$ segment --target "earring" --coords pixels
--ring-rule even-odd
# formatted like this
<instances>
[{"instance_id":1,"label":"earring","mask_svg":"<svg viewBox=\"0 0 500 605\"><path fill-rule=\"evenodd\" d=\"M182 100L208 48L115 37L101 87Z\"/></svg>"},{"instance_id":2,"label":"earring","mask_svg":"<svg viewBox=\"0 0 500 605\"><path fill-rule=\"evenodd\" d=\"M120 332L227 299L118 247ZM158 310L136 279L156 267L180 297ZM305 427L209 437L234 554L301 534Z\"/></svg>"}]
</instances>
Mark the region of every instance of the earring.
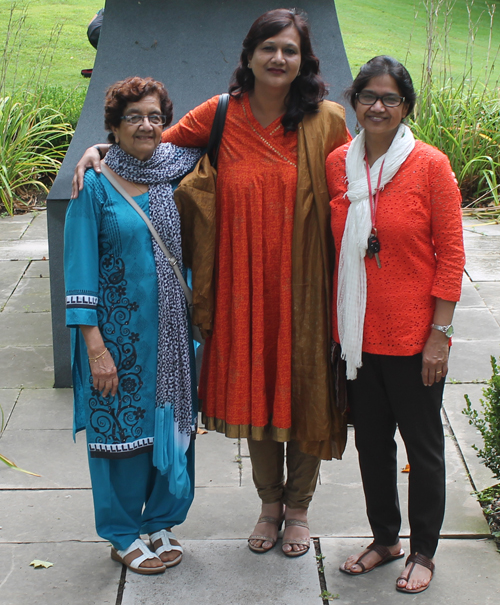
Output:
<instances>
[{"instance_id":1,"label":"earring","mask_svg":"<svg viewBox=\"0 0 500 605\"><path fill-rule=\"evenodd\" d=\"M359 124L358 121L356 122L355 131L356 135L360 133L361 129Z\"/></svg>"},{"instance_id":2,"label":"earring","mask_svg":"<svg viewBox=\"0 0 500 605\"><path fill-rule=\"evenodd\" d=\"M299 69L297 76L300 76L301 74L301 70Z\"/></svg>"},{"instance_id":3,"label":"earring","mask_svg":"<svg viewBox=\"0 0 500 605\"><path fill-rule=\"evenodd\" d=\"M248 62L247 66L250 70L251 68L250 62Z\"/></svg>"}]
</instances>

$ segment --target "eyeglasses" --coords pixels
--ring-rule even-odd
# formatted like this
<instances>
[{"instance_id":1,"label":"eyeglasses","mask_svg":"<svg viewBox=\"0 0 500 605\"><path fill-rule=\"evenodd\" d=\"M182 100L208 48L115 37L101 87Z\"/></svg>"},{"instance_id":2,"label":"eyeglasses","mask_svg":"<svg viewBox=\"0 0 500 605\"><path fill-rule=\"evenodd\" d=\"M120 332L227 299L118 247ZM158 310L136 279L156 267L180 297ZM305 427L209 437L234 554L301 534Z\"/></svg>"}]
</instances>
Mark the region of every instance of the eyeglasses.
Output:
<instances>
[{"instance_id":1,"label":"eyeglasses","mask_svg":"<svg viewBox=\"0 0 500 605\"><path fill-rule=\"evenodd\" d=\"M121 119L126 121L128 124L137 125L143 123L145 118L147 118L150 124L154 126L166 124L166 116L158 114L145 115L137 114L133 114L129 115L121 116Z\"/></svg>"},{"instance_id":2,"label":"eyeglasses","mask_svg":"<svg viewBox=\"0 0 500 605\"><path fill-rule=\"evenodd\" d=\"M388 94L379 96L371 92L363 91L355 95L360 104L369 106L373 105L380 99L382 103L385 107L392 108L398 107L400 105L405 101L405 98L395 94Z\"/></svg>"}]
</instances>

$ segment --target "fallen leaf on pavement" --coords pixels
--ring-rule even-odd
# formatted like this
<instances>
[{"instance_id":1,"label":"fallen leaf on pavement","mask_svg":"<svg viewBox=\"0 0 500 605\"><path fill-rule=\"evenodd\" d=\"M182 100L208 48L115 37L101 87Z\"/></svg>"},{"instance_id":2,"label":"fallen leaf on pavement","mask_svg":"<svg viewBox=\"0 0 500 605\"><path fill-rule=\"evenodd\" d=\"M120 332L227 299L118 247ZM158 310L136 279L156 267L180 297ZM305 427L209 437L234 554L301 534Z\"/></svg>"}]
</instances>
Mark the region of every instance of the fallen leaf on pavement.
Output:
<instances>
[{"instance_id":1,"label":"fallen leaf on pavement","mask_svg":"<svg viewBox=\"0 0 500 605\"><path fill-rule=\"evenodd\" d=\"M53 566L53 563L36 559L30 563L30 566L32 566L35 568L48 568Z\"/></svg>"}]
</instances>

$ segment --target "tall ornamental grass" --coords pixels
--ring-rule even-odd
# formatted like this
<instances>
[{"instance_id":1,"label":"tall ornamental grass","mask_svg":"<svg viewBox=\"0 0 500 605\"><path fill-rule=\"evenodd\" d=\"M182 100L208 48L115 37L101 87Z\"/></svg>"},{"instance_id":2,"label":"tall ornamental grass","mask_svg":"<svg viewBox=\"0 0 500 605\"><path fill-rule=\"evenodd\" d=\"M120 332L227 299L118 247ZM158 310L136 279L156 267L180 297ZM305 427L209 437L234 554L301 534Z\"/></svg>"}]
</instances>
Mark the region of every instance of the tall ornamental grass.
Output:
<instances>
[{"instance_id":1,"label":"tall ornamental grass","mask_svg":"<svg viewBox=\"0 0 500 605\"><path fill-rule=\"evenodd\" d=\"M62 161L67 148L67 142L61 143L61 137L71 137L73 130L70 124L64 122L62 114L48 106L39 106L28 99L23 103L17 102L10 97L0 98L0 203L11 216L17 208L25 208L36 196L40 192L48 193L50 184Z\"/></svg>"},{"instance_id":2,"label":"tall ornamental grass","mask_svg":"<svg viewBox=\"0 0 500 605\"><path fill-rule=\"evenodd\" d=\"M485 8L480 18L474 22L472 15L473 0L465 0L469 18L469 35L465 51L463 74L458 78L451 77L449 36L455 0L422 0L427 14L427 45L423 65L420 92L410 126L418 138L442 150L449 158L463 196L464 207L479 216L500 220L500 96L497 82L492 83L491 79L500 50L492 48L492 37L496 4L484 3ZM490 31L486 62L478 69L474 61L474 49L477 30L486 20Z\"/></svg>"},{"instance_id":3,"label":"tall ornamental grass","mask_svg":"<svg viewBox=\"0 0 500 605\"><path fill-rule=\"evenodd\" d=\"M60 33L60 26L54 28L47 48L42 52L29 77L21 86L16 86L18 63L26 25L27 7L13 2L10 9L5 43L0 54L0 210L12 215L18 209L25 209L38 199L39 193L47 193L68 148L74 129L60 109L54 108L54 99L58 98L61 110L65 106L60 91L47 89L46 80ZM71 101L68 96L67 105L74 108ZM8 91L6 81L10 82Z\"/></svg>"},{"instance_id":4,"label":"tall ornamental grass","mask_svg":"<svg viewBox=\"0 0 500 605\"><path fill-rule=\"evenodd\" d=\"M465 89L467 85L463 82L455 88L452 83L439 89L424 90L410 125L418 138L442 150L449 158L459 184L465 205L483 203L483 205L492 204L500 209L498 185L500 181L500 103L497 90L491 91L484 89L480 92Z\"/></svg>"}]
</instances>

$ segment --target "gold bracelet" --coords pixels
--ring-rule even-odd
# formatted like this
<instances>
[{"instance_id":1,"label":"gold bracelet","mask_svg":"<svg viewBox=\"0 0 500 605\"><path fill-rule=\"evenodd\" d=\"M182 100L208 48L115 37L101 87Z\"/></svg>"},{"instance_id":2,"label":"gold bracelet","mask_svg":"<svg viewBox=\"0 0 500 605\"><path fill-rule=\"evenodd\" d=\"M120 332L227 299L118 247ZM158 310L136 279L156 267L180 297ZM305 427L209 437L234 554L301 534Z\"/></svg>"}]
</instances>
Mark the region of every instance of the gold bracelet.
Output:
<instances>
[{"instance_id":1,"label":"gold bracelet","mask_svg":"<svg viewBox=\"0 0 500 605\"><path fill-rule=\"evenodd\" d=\"M103 352L101 354L94 358L90 358L89 356L89 361L94 362L95 362L100 358L105 355L105 354L108 350L106 347Z\"/></svg>"}]
</instances>

